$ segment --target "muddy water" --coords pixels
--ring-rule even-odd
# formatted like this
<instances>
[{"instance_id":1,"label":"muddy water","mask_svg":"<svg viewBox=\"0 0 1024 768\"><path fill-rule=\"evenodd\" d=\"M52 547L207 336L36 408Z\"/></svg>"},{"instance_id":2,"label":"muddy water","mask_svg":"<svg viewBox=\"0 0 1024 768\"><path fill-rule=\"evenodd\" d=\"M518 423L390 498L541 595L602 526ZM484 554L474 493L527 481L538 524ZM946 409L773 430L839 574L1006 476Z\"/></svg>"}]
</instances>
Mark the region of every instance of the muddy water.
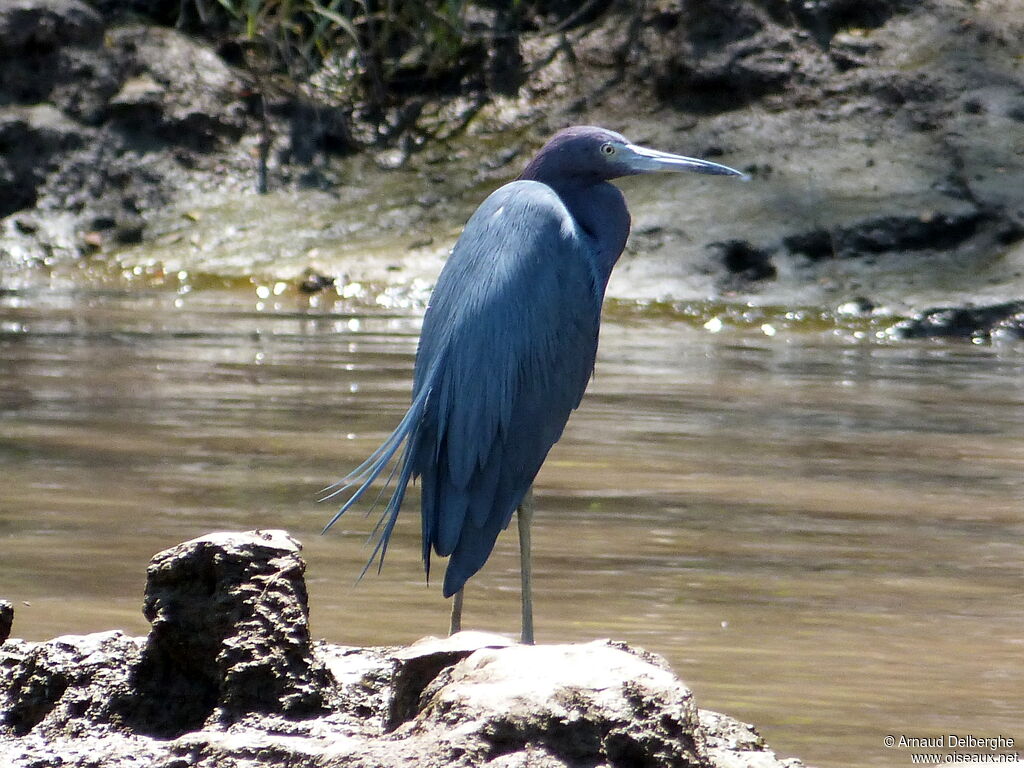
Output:
<instances>
[{"instance_id":1,"label":"muddy water","mask_svg":"<svg viewBox=\"0 0 1024 768\"><path fill-rule=\"evenodd\" d=\"M955 734L1024 737L1024 349L877 341L872 327L834 332L822 323L761 315L711 333L702 326L725 310L698 306L685 311L612 311L604 330L596 380L540 476L535 539L538 640L548 642L610 637L626 640L665 655L704 705L756 723L776 749L825 768L910 765L909 750L885 749L884 736ZM332 510L313 501L317 489L342 474L375 447L404 411L418 327L417 310L382 307L371 298L312 302L283 285L244 289L31 290L0 296L0 595L16 603L15 635L32 639L118 627L144 633L140 604L146 562L159 550L210 530L285 527L305 543L315 634L345 644L399 644L446 629L447 613L437 585L422 583L415 513L403 515L384 572L357 583L371 521L355 513L325 537L318 532ZM519 619L515 535L509 531L467 596L467 625L514 634Z\"/></svg>"}]
</instances>

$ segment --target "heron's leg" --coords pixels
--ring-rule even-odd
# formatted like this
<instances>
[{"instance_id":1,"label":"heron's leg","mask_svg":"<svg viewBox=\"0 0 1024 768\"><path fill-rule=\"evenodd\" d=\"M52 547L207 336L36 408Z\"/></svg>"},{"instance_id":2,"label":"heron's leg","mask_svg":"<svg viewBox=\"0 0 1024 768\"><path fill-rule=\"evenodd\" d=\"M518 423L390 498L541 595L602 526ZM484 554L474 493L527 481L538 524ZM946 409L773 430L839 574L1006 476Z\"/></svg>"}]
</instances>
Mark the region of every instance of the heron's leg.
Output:
<instances>
[{"instance_id":1,"label":"heron's leg","mask_svg":"<svg viewBox=\"0 0 1024 768\"><path fill-rule=\"evenodd\" d=\"M450 629L449 634L452 635L461 631L461 624L463 604L464 594L464 587L453 595L453 600L450 623Z\"/></svg>"},{"instance_id":2,"label":"heron's leg","mask_svg":"<svg viewBox=\"0 0 1024 768\"><path fill-rule=\"evenodd\" d=\"M522 597L522 629L521 640L523 644L534 645L534 635L532 601L531 535L530 530L534 512L532 486L527 491L518 508L517 513L521 561Z\"/></svg>"}]
</instances>

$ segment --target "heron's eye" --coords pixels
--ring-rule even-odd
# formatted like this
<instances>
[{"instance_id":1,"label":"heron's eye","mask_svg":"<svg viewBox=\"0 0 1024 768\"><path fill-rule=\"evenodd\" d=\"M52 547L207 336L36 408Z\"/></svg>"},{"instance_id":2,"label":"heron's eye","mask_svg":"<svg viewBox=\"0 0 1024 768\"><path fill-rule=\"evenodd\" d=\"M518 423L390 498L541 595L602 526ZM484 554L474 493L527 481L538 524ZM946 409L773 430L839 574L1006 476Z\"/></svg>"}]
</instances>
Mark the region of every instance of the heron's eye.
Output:
<instances>
[{"instance_id":1,"label":"heron's eye","mask_svg":"<svg viewBox=\"0 0 1024 768\"><path fill-rule=\"evenodd\" d=\"M616 152L616 148L612 143L608 142L601 145L600 150L603 154L607 156L613 156Z\"/></svg>"}]
</instances>

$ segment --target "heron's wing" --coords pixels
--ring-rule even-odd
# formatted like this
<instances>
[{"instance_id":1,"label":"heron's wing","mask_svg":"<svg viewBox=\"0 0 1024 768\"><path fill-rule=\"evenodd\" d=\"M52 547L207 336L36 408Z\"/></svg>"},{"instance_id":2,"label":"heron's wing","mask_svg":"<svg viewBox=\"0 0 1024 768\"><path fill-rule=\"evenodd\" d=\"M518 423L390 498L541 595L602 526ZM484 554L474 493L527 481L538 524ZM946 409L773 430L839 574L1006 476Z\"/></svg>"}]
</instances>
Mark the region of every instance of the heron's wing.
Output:
<instances>
[{"instance_id":1,"label":"heron's wing","mask_svg":"<svg viewBox=\"0 0 1024 768\"><path fill-rule=\"evenodd\" d=\"M503 187L486 200L469 221L438 280L424 321L417 361L414 401L423 403L417 438L412 447L412 472L422 477L423 548L427 569L431 550L450 558L444 586L445 596L452 594L487 560L499 531L506 527L553 444L559 439L571 411L578 406L594 367L603 282L599 280L586 236L580 232L562 202L546 185L521 180Z\"/></svg>"}]
</instances>

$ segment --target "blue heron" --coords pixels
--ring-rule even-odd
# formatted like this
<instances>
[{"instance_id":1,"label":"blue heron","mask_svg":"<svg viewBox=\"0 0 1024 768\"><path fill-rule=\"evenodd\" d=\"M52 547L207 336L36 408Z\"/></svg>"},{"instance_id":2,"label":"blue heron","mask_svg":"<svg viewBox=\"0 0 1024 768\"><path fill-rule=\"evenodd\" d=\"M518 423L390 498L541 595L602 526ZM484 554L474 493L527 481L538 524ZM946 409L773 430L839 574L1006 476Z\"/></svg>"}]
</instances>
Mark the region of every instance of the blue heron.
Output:
<instances>
[{"instance_id":1,"label":"blue heron","mask_svg":"<svg viewBox=\"0 0 1024 768\"><path fill-rule=\"evenodd\" d=\"M664 170L744 177L742 173L723 165L632 145L622 135L599 127L577 126L557 132L530 161L518 179L494 191L471 216L439 276L424 317L415 366L411 406L395 430L361 465L326 491L328 499L354 489L324 531L359 500L405 444L387 482L398 481L373 534L375 547L366 568L377 559L380 568L410 479L421 480L422 557L428 579L432 553L449 558L443 582L444 597L454 597L451 631L460 629L463 586L486 562L500 533L518 509L523 596L522 642L533 643L529 525L533 515L532 484L551 447L558 441L572 411L578 407L594 370L602 302L611 271L622 253L631 226L623 193L608 180Z\"/></svg>"}]
</instances>

